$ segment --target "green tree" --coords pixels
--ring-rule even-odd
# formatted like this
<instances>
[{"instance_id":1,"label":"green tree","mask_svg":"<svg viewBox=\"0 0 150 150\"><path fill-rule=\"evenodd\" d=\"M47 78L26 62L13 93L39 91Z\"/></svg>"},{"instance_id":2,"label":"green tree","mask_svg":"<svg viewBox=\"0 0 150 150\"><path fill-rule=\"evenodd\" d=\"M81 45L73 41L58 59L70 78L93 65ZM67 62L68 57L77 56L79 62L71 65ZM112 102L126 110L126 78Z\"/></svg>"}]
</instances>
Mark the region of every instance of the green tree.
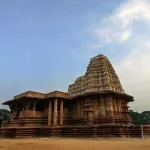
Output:
<instances>
[{"instance_id":1,"label":"green tree","mask_svg":"<svg viewBox=\"0 0 150 150\"><path fill-rule=\"evenodd\" d=\"M130 114L132 121L133 124L137 125L141 125L141 124L145 125L149 123L150 121L150 111L144 111L141 113L135 112L132 110L130 110Z\"/></svg>"},{"instance_id":2,"label":"green tree","mask_svg":"<svg viewBox=\"0 0 150 150\"><path fill-rule=\"evenodd\" d=\"M0 109L0 127L2 123L2 122L6 120L9 120L10 116L10 111L9 111L5 109Z\"/></svg>"},{"instance_id":3,"label":"green tree","mask_svg":"<svg viewBox=\"0 0 150 150\"><path fill-rule=\"evenodd\" d=\"M132 121L132 123L136 125L140 125L144 123L143 122L141 114L137 112L135 112L132 110L130 110L130 114Z\"/></svg>"},{"instance_id":4,"label":"green tree","mask_svg":"<svg viewBox=\"0 0 150 150\"><path fill-rule=\"evenodd\" d=\"M150 120L150 111L143 111L141 114L141 116L143 120L143 124L149 124Z\"/></svg>"}]
</instances>

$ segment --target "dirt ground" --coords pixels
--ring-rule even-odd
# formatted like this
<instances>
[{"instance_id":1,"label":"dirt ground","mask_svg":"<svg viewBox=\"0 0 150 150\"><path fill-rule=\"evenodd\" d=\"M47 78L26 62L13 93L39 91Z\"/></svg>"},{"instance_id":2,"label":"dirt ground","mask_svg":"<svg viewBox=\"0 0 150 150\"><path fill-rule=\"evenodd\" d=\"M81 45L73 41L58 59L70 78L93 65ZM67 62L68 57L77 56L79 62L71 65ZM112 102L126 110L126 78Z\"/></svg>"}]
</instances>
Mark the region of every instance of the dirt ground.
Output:
<instances>
[{"instance_id":1,"label":"dirt ground","mask_svg":"<svg viewBox=\"0 0 150 150\"><path fill-rule=\"evenodd\" d=\"M150 139L140 140L142 139L60 139L52 138L46 139L48 138L44 138L40 139L16 139L12 140L8 139L0 139L0 150L150 150Z\"/></svg>"}]
</instances>

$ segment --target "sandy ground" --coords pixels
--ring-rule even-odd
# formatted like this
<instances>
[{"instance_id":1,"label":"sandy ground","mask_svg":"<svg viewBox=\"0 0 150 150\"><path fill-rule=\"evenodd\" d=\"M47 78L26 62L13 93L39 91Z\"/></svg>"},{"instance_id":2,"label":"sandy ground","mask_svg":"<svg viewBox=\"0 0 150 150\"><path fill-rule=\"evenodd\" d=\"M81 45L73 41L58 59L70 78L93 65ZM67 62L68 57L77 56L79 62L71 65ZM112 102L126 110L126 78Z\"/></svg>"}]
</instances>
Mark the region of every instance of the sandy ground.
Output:
<instances>
[{"instance_id":1,"label":"sandy ground","mask_svg":"<svg viewBox=\"0 0 150 150\"><path fill-rule=\"evenodd\" d=\"M52 138L52 139L43 138L41 139L16 139L12 140L8 139L0 139L0 150L150 150L150 139L140 140L142 139L57 139Z\"/></svg>"}]
</instances>

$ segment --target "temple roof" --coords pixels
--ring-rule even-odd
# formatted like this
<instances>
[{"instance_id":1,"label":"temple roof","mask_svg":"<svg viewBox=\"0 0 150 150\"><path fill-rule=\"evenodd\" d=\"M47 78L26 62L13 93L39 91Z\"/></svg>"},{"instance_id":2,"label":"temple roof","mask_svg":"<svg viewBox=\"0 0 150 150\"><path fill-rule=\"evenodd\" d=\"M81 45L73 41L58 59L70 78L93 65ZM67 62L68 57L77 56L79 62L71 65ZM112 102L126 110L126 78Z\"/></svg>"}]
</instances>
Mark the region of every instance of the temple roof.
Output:
<instances>
[{"instance_id":1,"label":"temple roof","mask_svg":"<svg viewBox=\"0 0 150 150\"><path fill-rule=\"evenodd\" d=\"M20 94L16 96L14 96L14 99L18 99L24 97L38 98L45 98L45 94L43 93L31 91L27 91L27 92Z\"/></svg>"},{"instance_id":2,"label":"temple roof","mask_svg":"<svg viewBox=\"0 0 150 150\"><path fill-rule=\"evenodd\" d=\"M105 56L101 54L96 56L91 59L86 71L85 75L78 78L76 80L74 83L75 84L70 85L68 90L71 96L75 96L85 94L91 92L101 92L112 91L114 92L123 94L124 92L124 91L121 84L119 79L111 63L106 56Z\"/></svg>"},{"instance_id":3,"label":"temple roof","mask_svg":"<svg viewBox=\"0 0 150 150\"><path fill-rule=\"evenodd\" d=\"M53 91L55 92L51 92L45 95L45 98L56 98L69 99L71 98L68 92L67 93L59 91Z\"/></svg>"},{"instance_id":4,"label":"temple roof","mask_svg":"<svg viewBox=\"0 0 150 150\"><path fill-rule=\"evenodd\" d=\"M46 94L38 92L30 91L26 91L28 92L25 92L16 96L13 96L15 97L11 100L9 100L3 103L3 105L6 105L14 102L15 101L27 99L36 99L41 100L48 99L57 98L66 99L70 99L70 95L69 95L67 91L67 93L59 91L54 91Z\"/></svg>"}]
</instances>

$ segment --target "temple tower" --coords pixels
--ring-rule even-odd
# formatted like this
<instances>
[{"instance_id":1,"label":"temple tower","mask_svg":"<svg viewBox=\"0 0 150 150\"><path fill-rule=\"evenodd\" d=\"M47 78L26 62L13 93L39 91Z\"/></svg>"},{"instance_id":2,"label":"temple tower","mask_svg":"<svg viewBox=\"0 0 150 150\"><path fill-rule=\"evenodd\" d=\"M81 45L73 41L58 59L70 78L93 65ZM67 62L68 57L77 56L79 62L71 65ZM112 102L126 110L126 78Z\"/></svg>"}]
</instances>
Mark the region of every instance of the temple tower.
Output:
<instances>
[{"instance_id":1,"label":"temple tower","mask_svg":"<svg viewBox=\"0 0 150 150\"><path fill-rule=\"evenodd\" d=\"M126 95L123 89L119 79L111 63L106 56L102 55L97 55L91 59L86 71L85 75L81 76L82 77L77 78L74 84L70 85L68 91L72 98L76 99L74 98L80 97L80 99L85 101L85 104L83 110L85 115L86 114L90 114L90 116L93 116L93 119L99 116L95 116L92 114L97 114L93 111L99 111L99 113L98 114L103 117L105 121L101 121L105 123L128 124L130 123L130 118L128 110L124 111L124 104L128 105L127 104L128 102L133 101L133 97L129 96ZM88 98L88 103L87 105L87 100L83 100L86 99L83 95L89 95ZM100 114L102 106L104 108L104 112L102 113L106 115L104 115ZM92 111L92 107L93 105L96 109ZM95 103L100 103L100 107L99 108L97 104ZM94 96L96 98L90 98ZM89 119L92 120L92 118ZM89 105L91 106L86 106Z\"/></svg>"},{"instance_id":2,"label":"temple tower","mask_svg":"<svg viewBox=\"0 0 150 150\"><path fill-rule=\"evenodd\" d=\"M69 88L69 94L73 95L71 96L76 96L82 94L90 92L101 92L112 91L118 93L124 93L124 91L122 87L119 79L112 65L106 56L102 55L97 55L99 56L96 56L91 59L86 71L85 75L78 78L77 79L74 84L70 85Z\"/></svg>"}]
</instances>

